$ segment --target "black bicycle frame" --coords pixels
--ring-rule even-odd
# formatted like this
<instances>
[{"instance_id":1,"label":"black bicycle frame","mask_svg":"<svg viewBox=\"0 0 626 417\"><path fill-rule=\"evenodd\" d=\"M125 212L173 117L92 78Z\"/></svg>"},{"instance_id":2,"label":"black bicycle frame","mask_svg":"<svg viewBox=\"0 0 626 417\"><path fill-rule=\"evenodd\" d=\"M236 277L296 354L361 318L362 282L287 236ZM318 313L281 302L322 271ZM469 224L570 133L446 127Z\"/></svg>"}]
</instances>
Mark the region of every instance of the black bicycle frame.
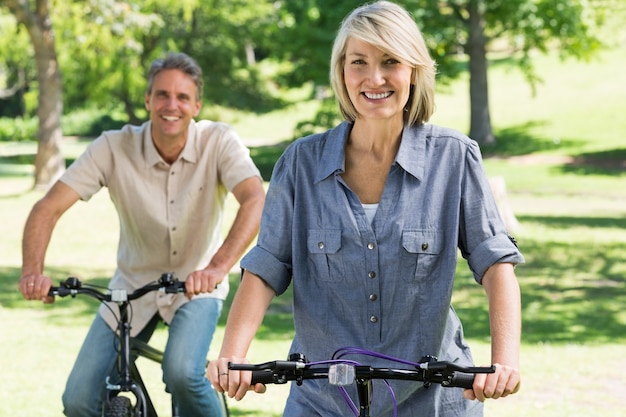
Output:
<instances>
[{"instance_id":1,"label":"black bicycle frame","mask_svg":"<svg viewBox=\"0 0 626 417\"><path fill-rule=\"evenodd\" d=\"M118 372L120 380L118 384L111 384L107 377L106 385L108 401L120 392L132 392L137 402L137 407L140 411L142 416L153 417L158 416L152 403L147 396L145 386L137 368L134 359L131 355L130 320L129 322L128 309L129 303L125 302L118 303L120 315L120 319L118 325L120 354L118 356Z\"/></svg>"}]
</instances>

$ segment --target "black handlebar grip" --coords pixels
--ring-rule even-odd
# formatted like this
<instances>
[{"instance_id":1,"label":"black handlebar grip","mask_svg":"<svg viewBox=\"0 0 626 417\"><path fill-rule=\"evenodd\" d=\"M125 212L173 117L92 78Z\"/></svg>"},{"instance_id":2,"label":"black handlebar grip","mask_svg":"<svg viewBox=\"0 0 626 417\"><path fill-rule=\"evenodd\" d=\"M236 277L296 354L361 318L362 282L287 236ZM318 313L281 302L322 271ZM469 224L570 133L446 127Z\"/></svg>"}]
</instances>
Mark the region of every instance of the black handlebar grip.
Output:
<instances>
[{"instance_id":1,"label":"black handlebar grip","mask_svg":"<svg viewBox=\"0 0 626 417\"><path fill-rule=\"evenodd\" d=\"M452 377L448 384L441 384L447 387L456 387L468 389L472 388L475 376L474 374L458 372L455 372Z\"/></svg>"},{"instance_id":2,"label":"black handlebar grip","mask_svg":"<svg viewBox=\"0 0 626 417\"><path fill-rule=\"evenodd\" d=\"M276 379L273 372L268 370L262 370L260 371L252 371L251 385L254 385L258 383L267 384L271 384L276 383Z\"/></svg>"}]
</instances>

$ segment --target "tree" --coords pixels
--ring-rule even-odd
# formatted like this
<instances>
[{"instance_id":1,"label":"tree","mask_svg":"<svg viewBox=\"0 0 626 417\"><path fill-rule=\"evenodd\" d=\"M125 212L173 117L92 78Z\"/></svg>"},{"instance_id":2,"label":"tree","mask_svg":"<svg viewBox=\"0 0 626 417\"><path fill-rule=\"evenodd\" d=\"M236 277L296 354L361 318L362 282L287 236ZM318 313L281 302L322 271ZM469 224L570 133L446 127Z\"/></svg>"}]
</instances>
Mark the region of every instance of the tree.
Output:
<instances>
[{"instance_id":1,"label":"tree","mask_svg":"<svg viewBox=\"0 0 626 417\"><path fill-rule=\"evenodd\" d=\"M62 102L62 88L61 73L57 58L55 46L55 37L49 11L49 5L47 0L36 0L33 10L28 0L0 0L0 5L6 5L15 16L17 21L27 29L33 46L39 89L37 116L39 121L37 137L38 141L38 149L35 161L35 181L34 186L40 188L47 188L65 171L65 162L61 152L62 132L61 128Z\"/></svg>"},{"instance_id":2,"label":"tree","mask_svg":"<svg viewBox=\"0 0 626 417\"><path fill-rule=\"evenodd\" d=\"M146 85L145 75L152 60L169 51L183 51L194 57L202 67L205 75L205 98L212 103L248 109L264 101L267 94L257 93L264 85L255 69L255 51L257 43L261 44L265 38L262 33L272 20L273 4L270 0L156 0L136 1L94 0L82 1L73 0L55 4L56 27L59 33L59 59L65 72L77 75L67 79L64 86L65 105L68 110L95 104L100 109L110 110L122 103L130 123L139 123L142 115L135 111L143 108L143 95Z\"/></svg>"},{"instance_id":3,"label":"tree","mask_svg":"<svg viewBox=\"0 0 626 417\"><path fill-rule=\"evenodd\" d=\"M490 118L488 84L488 53L495 40L506 42L508 47L504 54L515 62L533 86L539 79L533 70L531 52L558 49L562 54L583 58L593 52L599 45L592 32L596 17L612 0L484 0L396 0L411 12L424 34L430 50L438 64L440 83L460 75L460 65L466 56L469 81L471 117L469 135L482 144L494 144L495 140ZM281 32L277 32L276 47L273 51L274 56L292 63L293 67L285 79L293 85L298 85L304 82L327 83L328 75L328 62L333 39L342 18L352 9L363 2L358 0L352 0L338 3L333 0L323 0L291 1L281 2Z\"/></svg>"},{"instance_id":4,"label":"tree","mask_svg":"<svg viewBox=\"0 0 626 417\"><path fill-rule=\"evenodd\" d=\"M110 0L63 1L55 5L54 16L59 23L55 24L59 33L59 61L65 73L75 75L64 82L64 103L69 110L89 106L107 110L122 106L130 123L137 124L141 121L135 110L143 104L143 94L145 90L145 76L151 55L154 51L155 46L151 39L158 36L164 25L162 18L151 12L145 12L133 3Z\"/></svg>"},{"instance_id":5,"label":"tree","mask_svg":"<svg viewBox=\"0 0 626 417\"><path fill-rule=\"evenodd\" d=\"M483 145L492 145L496 142L490 118L488 80L488 63L487 54L493 41L506 42L508 49L502 51L502 55L514 61L523 72L533 88L539 79L532 64L532 53L536 51L547 52L552 49L558 50L562 57L569 56L585 58L597 50L601 43L593 36L593 29L603 8L599 3L582 0L439 0L406 0L407 5L411 6L439 62L455 58L459 52L467 56L469 73L470 107L470 136ZM437 36L442 30L445 36Z\"/></svg>"}]
</instances>

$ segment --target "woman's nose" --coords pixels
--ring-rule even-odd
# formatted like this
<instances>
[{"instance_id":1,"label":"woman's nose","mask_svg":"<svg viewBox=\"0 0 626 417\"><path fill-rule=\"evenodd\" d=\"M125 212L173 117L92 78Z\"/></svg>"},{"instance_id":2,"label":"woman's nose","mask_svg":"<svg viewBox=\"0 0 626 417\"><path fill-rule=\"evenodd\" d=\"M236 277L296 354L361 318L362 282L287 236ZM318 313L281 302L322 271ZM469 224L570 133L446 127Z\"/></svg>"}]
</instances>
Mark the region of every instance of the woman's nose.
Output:
<instances>
[{"instance_id":1,"label":"woman's nose","mask_svg":"<svg viewBox=\"0 0 626 417\"><path fill-rule=\"evenodd\" d=\"M382 68L379 66L371 66L370 69L368 76L369 80L371 84L376 86L379 85L384 84L385 80L385 77Z\"/></svg>"}]
</instances>

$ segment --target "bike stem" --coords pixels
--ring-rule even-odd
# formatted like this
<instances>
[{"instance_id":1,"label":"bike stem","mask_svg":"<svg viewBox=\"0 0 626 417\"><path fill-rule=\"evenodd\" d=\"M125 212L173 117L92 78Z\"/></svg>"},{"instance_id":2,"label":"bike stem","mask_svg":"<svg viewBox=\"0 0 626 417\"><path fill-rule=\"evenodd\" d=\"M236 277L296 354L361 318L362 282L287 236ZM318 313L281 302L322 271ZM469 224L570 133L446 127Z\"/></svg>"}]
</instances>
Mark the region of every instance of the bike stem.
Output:
<instances>
[{"instance_id":1,"label":"bike stem","mask_svg":"<svg viewBox=\"0 0 626 417\"><path fill-rule=\"evenodd\" d=\"M372 382L370 379L366 379L358 378L356 381L357 391L359 402L359 417L370 417L370 406L372 398Z\"/></svg>"},{"instance_id":2,"label":"bike stem","mask_svg":"<svg viewBox=\"0 0 626 417\"><path fill-rule=\"evenodd\" d=\"M118 329L120 334L120 360L119 367L121 382L120 380L120 385L127 387L131 384L131 379L129 370L130 358L130 324L128 318L128 304L124 302L119 304L120 318Z\"/></svg>"}]
</instances>

